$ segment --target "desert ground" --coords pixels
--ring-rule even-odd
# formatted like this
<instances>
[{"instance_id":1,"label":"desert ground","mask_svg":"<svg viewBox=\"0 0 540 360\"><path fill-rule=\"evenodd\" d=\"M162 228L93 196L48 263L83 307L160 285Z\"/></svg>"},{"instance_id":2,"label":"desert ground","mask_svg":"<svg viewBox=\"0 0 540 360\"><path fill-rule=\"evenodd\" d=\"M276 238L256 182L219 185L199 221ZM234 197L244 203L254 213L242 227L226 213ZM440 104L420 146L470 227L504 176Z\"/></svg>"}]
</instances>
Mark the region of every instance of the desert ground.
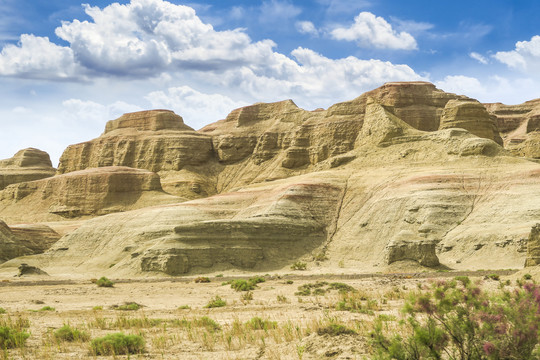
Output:
<instances>
[{"instance_id":1,"label":"desert ground","mask_svg":"<svg viewBox=\"0 0 540 360\"><path fill-rule=\"evenodd\" d=\"M408 294L421 289L432 282L467 274L473 281L480 281L483 288L496 291L509 279L514 279L516 270L455 272L420 272L414 273L319 275L293 270L289 273L255 276L264 279L251 291L236 291L230 286L231 281L250 277L216 274L206 277L187 277L143 279L116 279L113 287L97 287L95 279L81 280L69 280L35 276L5 279L0 284L0 307L6 311L0 317L2 323L20 324L30 335L24 347L4 351L1 355L3 359L234 359L370 359L372 354L370 336L375 318L384 316L389 330L401 318L400 311ZM142 352L130 355L98 356L90 350L91 339L118 332L141 335L146 343ZM65 324L89 334L89 338L71 342L55 338L54 333ZM330 334L325 332L333 324L342 325L355 333ZM218 297L226 302L225 306L212 308L206 307ZM339 309L339 302L345 300L356 304L354 309ZM138 310L122 310L124 304L139 304ZM501 276L496 280L490 278L494 273ZM306 287L310 289L311 295L305 295Z\"/></svg>"}]
</instances>

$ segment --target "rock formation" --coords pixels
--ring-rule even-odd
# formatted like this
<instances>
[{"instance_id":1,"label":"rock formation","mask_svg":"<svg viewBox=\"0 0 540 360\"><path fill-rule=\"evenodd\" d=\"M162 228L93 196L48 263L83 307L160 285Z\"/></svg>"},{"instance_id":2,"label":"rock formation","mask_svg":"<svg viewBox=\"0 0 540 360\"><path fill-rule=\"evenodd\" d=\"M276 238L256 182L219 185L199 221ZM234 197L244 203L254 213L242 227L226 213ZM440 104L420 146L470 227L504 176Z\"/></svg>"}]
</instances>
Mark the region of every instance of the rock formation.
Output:
<instances>
[{"instance_id":1,"label":"rock formation","mask_svg":"<svg viewBox=\"0 0 540 360\"><path fill-rule=\"evenodd\" d=\"M527 244L527 257L525 263L525 267L540 265L540 224L537 223L532 227L528 237Z\"/></svg>"},{"instance_id":2,"label":"rock formation","mask_svg":"<svg viewBox=\"0 0 540 360\"><path fill-rule=\"evenodd\" d=\"M19 151L11 158L3 160L0 160L0 190L11 184L12 184L41 179L48 177L54 176L56 169L53 168L49 155L47 153L37 149L32 148L28 148Z\"/></svg>"},{"instance_id":3,"label":"rock formation","mask_svg":"<svg viewBox=\"0 0 540 360\"><path fill-rule=\"evenodd\" d=\"M83 170L35 181L10 185L0 192L0 211L5 219L13 222L30 221L47 221L86 216L93 216L158 204L179 202L183 199L164 193L161 188L159 176L149 171L124 167L104 167Z\"/></svg>"},{"instance_id":4,"label":"rock formation","mask_svg":"<svg viewBox=\"0 0 540 360\"><path fill-rule=\"evenodd\" d=\"M59 235L46 225L22 225L9 227L4 221L0 220L0 263L14 258L22 256L42 253L50 248L60 237Z\"/></svg>"},{"instance_id":5,"label":"rock formation","mask_svg":"<svg viewBox=\"0 0 540 360\"><path fill-rule=\"evenodd\" d=\"M540 214L540 164L517 157L516 147L503 148L521 126L529 141L534 141L536 102L524 103L519 116L507 115L511 109L497 104L485 106L465 96L446 93L425 82L391 83L324 110L305 111L289 100L266 104L260 103L234 110L225 118L195 132L171 111L157 110L127 114L108 123L104 133L96 139L68 147L61 158L57 177L11 185L0 192L0 216L10 222L22 222L21 213L35 221L55 221L76 217L82 226L60 238L46 253L33 256L30 261L52 275L66 269L73 273L114 276L181 275L236 268L255 271L281 270L300 258L307 259L322 252L328 259L319 266L331 268L342 262L355 271L384 271L388 264L410 259L424 266L443 265L459 269L513 268L525 260L521 244ZM28 259L14 259L0 267L6 269Z\"/></svg>"}]
</instances>

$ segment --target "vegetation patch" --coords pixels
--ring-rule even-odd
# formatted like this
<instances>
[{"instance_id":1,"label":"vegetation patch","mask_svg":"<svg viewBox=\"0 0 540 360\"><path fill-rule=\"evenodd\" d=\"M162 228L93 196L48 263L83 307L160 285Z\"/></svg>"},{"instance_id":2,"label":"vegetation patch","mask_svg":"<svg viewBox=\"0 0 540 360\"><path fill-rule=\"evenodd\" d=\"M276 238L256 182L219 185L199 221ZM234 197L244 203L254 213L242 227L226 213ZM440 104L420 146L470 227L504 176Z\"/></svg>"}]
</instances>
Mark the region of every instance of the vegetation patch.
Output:
<instances>
[{"instance_id":1,"label":"vegetation patch","mask_svg":"<svg viewBox=\"0 0 540 360\"><path fill-rule=\"evenodd\" d=\"M113 305L112 308L116 310L127 311L135 311L141 309L143 306L135 302L127 302L122 305Z\"/></svg>"},{"instance_id":2,"label":"vegetation patch","mask_svg":"<svg viewBox=\"0 0 540 360\"><path fill-rule=\"evenodd\" d=\"M26 332L7 326L0 326L0 349L4 349L23 347L26 341L30 335Z\"/></svg>"},{"instance_id":3,"label":"vegetation patch","mask_svg":"<svg viewBox=\"0 0 540 360\"><path fill-rule=\"evenodd\" d=\"M207 305L206 304L205 308L213 308L222 307L226 306L226 301L222 299L217 295L212 299L211 299Z\"/></svg>"},{"instance_id":4,"label":"vegetation patch","mask_svg":"<svg viewBox=\"0 0 540 360\"><path fill-rule=\"evenodd\" d=\"M66 324L58 329L53 333L55 339L59 341L74 342L78 341L82 342L90 340L90 335L86 332L78 330L77 328L72 328L70 325Z\"/></svg>"},{"instance_id":5,"label":"vegetation patch","mask_svg":"<svg viewBox=\"0 0 540 360\"><path fill-rule=\"evenodd\" d=\"M198 277L193 281L196 283L209 283L210 281L211 280L207 277Z\"/></svg>"},{"instance_id":6,"label":"vegetation patch","mask_svg":"<svg viewBox=\"0 0 540 360\"><path fill-rule=\"evenodd\" d=\"M102 277L96 281L96 285L99 287L112 287L114 286L114 282L105 277Z\"/></svg>"},{"instance_id":7,"label":"vegetation patch","mask_svg":"<svg viewBox=\"0 0 540 360\"><path fill-rule=\"evenodd\" d=\"M122 333L113 333L115 334L110 334L103 337L97 338L91 341L91 352L95 355L116 355L135 354L139 354L143 352L145 347L145 343L143 337L139 335L126 335Z\"/></svg>"}]
</instances>

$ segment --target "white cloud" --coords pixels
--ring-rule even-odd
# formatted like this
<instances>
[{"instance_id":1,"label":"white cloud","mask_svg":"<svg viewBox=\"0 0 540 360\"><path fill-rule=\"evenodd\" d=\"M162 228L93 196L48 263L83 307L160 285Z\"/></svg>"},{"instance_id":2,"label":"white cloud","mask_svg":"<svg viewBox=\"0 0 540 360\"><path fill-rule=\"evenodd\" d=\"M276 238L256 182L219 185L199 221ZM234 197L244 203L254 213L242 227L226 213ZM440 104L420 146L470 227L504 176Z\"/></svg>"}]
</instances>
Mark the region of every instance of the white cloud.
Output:
<instances>
[{"instance_id":1,"label":"white cloud","mask_svg":"<svg viewBox=\"0 0 540 360\"><path fill-rule=\"evenodd\" d=\"M228 113L232 110L239 107L248 105L247 103L234 101L228 97L220 94L206 94L195 90L188 86L181 86L179 87L172 87L165 91L155 91L148 94L146 98L154 108L162 108L174 110L178 114L182 116L186 124L197 129L202 127L207 124L225 118Z\"/></svg>"},{"instance_id":2,"label":"white cloud","mask_svg":"<svg viewBox=\"0 0 540 360\"><path fill-rule=\"evenodd\" d=\"M460 75L456 75L454 76L447 76L441 81L436 82L435 85L439 88L447 92L459 94L464 94L474 96L473 94L484 94L486 90L477 78Z\"/></svg>"},{"instance_id":3,"label":"white cloud","mask_svg":"<svg viewBox=\"0 0 540 360\"><path fill-rule=\"evenodd\" d=\"M468 55L473 59L474 59L483 64L488 64L489 62L487 58L480 54L476 52L472 52Z\"/></svg>"},{"instance_id":4,"label":"white cloud","mask_svg":"<svg viewBox=\"0 0 540 360\"><path fill-rule=\"evenodd\" d=\"M39 37L32 35L22 34L18 45L9 44L4 47L0 54L0 75L25 77L37 79L47 79L52 78L61 80L75 77L77 68L74 62L73 53L70 48L59 46L50 42L47 37Z\"/></svg>"},{"instance_id":5,"label":"white cloud","mask_svg":"<svg viewBox=\"0 0 540 360\"><path fill-rule=\"evenodd\" d=\"M429 23L425 22L419 22L411 20L405 20L395 17L391 16L390 19L395 25L398 31L404 31L411 34L419 34L425 32L434 28L434 24Z\"/></svg>"},{"instance_id":6,"label":"white cloud","mask_svg":"<svg viewBox=\"0 0 540 360\"><path fill-rule=\"evenodd\" d=\"M349 27L338 27L331 31L331 35L335 40L356 41L360 47L369 47L406 50L412 50L417 49L417 45L416 41L412 35L404 31L398 33L392 27L384 18L376 16L369 12L362 12L354 18L354 23Z\"/></svg>"},{"instance_id":7,"label":"white cloud","mask_svg":"<svg viewBox=\"0 0 540 360\"><path fill-rule=\"evenodd\" d=\"M278 0L265 0L261 6L260 10L261 14L260 15L259 20L264 23L270 23L277 24L277 20L281 22L284 20L294 18L299 15L302 11L299 7L295 6L291 1L285 0L284 1Z\"/></svg>"},{"instance_id":8,"label":"white cloud","mask_svg":"<svg viewBox=\"0 0 540 360\"><path fill-rule=\"evenodd\" d=\"M71 98L62 102L62 108L61 116L65 121L72 122L78 122L83 121L88 123L103 124L105 121L117 118L127 112L131 112L143 110L140 106L135 105L120 101L105 105L92 101Z\"/></svg>"},{"instance_id":9,"label":"white cloud","mask_svg":"<svg viewBox=\"0 0 540 360\"><path fill-rule=\"evenodd\" d=\"M302 34L307 34L315 37L319 35L319 32L311 21L300 21L296 22L295 26L298 32Z\"/></svg>"},{"instance_id":10,"label":"white cloud","mask_svg":"<svg viewBox=\"0 0 540 360\"><path fill-rule=\"evenodd\" d=\"M540 69L540 35L534 35L530 41L520 41L516 43L514 51L501 51L493 55L494 58L512 68L536 74L537 76Z\"/></svg>"}]
</instances>

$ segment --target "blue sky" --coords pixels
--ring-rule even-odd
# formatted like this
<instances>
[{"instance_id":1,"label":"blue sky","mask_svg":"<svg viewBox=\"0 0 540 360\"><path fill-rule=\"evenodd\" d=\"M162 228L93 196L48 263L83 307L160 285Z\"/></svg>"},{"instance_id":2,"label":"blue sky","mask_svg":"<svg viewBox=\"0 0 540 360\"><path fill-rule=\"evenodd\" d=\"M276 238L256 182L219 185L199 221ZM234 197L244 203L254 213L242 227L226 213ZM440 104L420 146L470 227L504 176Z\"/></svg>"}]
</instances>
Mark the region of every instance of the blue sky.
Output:
<instances>
[{"instance_id":1,"label":"blue sky","mask_svg":"<svg viewBox=\"0 0 540 360\"><path fill-rule=\"evenodd\" d=\"M10 157L19 149L32 146L49 152L55 165L65 146L100 136L106 122L126 112L155 108L170 108L183 117L185 122L196 129L224 117L234 108L259 101L272 102L290 98L303 108L312 109L351 99L388 81L427 80L444 90L470 96L484 102L520 103L540 96L540 0L505 1L499 0L452 1L408 0L316 0L310 1L276 0L250 1L245 0L188 2L173 0L88 1L82 4L74 0L0 0L0 159Z\"/></svg>"}]
</instances>

